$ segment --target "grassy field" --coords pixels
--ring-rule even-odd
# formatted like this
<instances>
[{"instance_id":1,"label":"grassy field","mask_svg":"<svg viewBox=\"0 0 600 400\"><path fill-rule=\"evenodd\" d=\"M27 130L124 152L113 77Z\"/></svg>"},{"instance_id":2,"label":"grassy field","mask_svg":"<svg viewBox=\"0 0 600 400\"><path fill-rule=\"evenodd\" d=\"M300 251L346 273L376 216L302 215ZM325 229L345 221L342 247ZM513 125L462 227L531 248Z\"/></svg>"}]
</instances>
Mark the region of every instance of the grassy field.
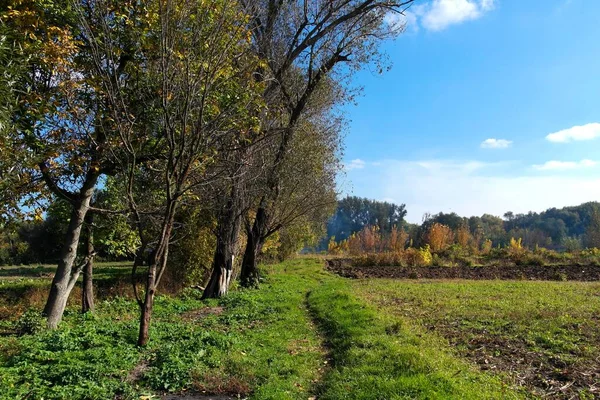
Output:
<instances>
[{"instance_id":1,"label":"grassy field","mask_svg":"<svg viewBox=\"0 0 600 400\"><path fill-rule=\"evenodd\" d=\"M376 304L380 312L393 314L412 327L413 331L434 333L450 346L484 370L494 371L516 385L523 386L536 395L558 398L594 399L600 397L600 283L578 282L478 281L405 281L382 279L353 281L353 285L360 297L370 303Z\"/></svg>"},{"instance_id":2,"label":"grassy field","mask_svg":"<svg viewBox=\"0 0 600 400\"><path fill-rule=\"evenodd\" d=\"M208 393L255 399L514 399L531 397L536 385L524 385L491 358L485 369L468 351L472 336L496 337L503 333L515 340L527 339L547 356L572 354L578 360L591 360L597 353L597 334L588 330L595 320L588 321L591 311L598 308L598 299L584 301L600 291L599 286L555 283L543 287L528 283L440 282L425 283L376 280L346 280L325 271L320 260L300 259L266 267L267 277L259 290L235 290L223 300L200 301L200 291L188 289L178 296L158 296L149 347L139 349L135 344L137 329L137 306L125 292L104 297L94 314L80 315L75 297L59 330L49 332L42 329L37 312L42 302L27 298L34 292L41 299L48 277L20 277L15 274L0 278L0 305L9 314L1 322L3 332L0 338L0 398L13 399L137 399L144 395L158 398L165 393ZM123 266L108 266L101 281L114 282ZM580 323L577 335L566 327L567 322ZM523 314L538 312L529 325ZM20 290L21 298L5 295ZM543 323L548 315L556 321Z\"/></svg>"}]
</instances>

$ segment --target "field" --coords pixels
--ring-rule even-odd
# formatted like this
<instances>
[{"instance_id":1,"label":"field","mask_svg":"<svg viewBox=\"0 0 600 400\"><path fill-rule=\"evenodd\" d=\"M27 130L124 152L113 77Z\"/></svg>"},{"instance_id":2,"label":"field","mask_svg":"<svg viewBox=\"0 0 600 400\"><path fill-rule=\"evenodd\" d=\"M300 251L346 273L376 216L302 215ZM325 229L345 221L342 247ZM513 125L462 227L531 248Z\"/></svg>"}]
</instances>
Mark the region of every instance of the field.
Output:
<instances>
[{"instance_id":1,"label":"field","mask_svg":"<svg viewBox=\"0 0 600 400\"><path fill-rule=\"evenodd\" d=\"M600 394L600 332L598 328L600 321L600 283L576 282L461 281L402 281L387 279L355 281L354 286L362 299L377 305L380 312L389 312L416 329L434 334L483 371L491 371L505 377L505 381L545 398L597 398Z\"/></svg>"},{"instance_id":2,"label":"field","mask_svg":"<svg viewBox=\"0 0 600 400\"><path fill-rule=\"evenodd\" d=\"M0 269L0 330L0 398L13 399L120 399L159 398L170 393L173 400L186 394L206 400L210 394L228 398L275 399L441 399L598 398L600 336L597 331L600 303L600 283L554 282L346 279L326 271L321 260L299 259L264 267L266 278L259 290L235 290L223 300L200 301L200 291L187 289L177 296L158 296L149 347L136 347L137 305L130 299L125 277L126 265L104 265L98 268L99 301L95 314L79 315L77 294L73 296L64 321L57 331L43 331L37 312L43 304L50 268L13 267Z\"/></svg>"}]
</instances>

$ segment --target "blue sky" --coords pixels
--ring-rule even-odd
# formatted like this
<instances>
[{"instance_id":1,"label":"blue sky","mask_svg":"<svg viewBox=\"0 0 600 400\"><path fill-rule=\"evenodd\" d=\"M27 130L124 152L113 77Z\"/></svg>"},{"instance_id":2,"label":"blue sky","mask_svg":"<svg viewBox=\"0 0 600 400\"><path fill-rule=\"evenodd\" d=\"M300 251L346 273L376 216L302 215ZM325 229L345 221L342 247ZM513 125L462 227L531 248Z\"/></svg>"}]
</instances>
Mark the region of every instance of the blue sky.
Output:
<instances>
[{"instance_id":1,"label":"blue sky","mask_svg":"<svg viewBox=\"0 0 600 400\"><path fill-rule=\"evenodd\" d=\"M424 212L456 212L461 215L501 214L510 210L516 212L538 211L600 199L600 5L600 1L582 0L418 0L405 17L390 19L390 23L407 22L406 31L396 40L383 46L393 65L391 72L378 75L367 70L360 72L354 81L364 88L357 105L345 107L350 122L345 141L346 176L341 179L341 189L347 194L407 204L409 222L419 222Z\"/></svg>"}]
</instances>

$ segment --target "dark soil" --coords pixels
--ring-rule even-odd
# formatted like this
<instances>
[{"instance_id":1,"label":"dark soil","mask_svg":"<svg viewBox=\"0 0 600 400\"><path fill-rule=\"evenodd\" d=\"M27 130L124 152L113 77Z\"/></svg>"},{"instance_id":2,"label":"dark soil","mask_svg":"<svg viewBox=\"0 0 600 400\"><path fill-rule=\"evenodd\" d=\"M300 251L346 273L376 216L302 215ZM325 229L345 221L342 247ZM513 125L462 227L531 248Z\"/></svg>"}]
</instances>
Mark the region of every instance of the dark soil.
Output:
<instances>
[{"instance_id":1,"label":"dark soil","mask_svg":"<svg viewBox=\"0 0 600 400\"><path fill-rule=\"evenodd\" d=\"M329 259L327 263L327 269L341 276L351 278L384 278L407 279L456 279L489 280L497 279L504 280L531 280L586 281L600 281L600 266L589 265L585 266L571 265L537 266L498 266L494 265L478 267L459 266L455 267L439 267L435 266L427 267L374 266L353 266L350 259Z\"/></svg>"}]
</instances>

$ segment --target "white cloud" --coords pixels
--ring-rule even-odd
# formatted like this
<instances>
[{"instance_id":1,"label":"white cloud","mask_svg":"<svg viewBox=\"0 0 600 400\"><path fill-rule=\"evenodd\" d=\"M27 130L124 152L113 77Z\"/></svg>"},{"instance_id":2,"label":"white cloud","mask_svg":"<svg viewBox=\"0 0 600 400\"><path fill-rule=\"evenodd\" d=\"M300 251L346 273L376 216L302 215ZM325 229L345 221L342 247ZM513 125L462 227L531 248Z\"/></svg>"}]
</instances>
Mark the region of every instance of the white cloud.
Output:
<instances>
[{"instance_id":1,"label":"white cloud","mask_svg":"<svg viewBox=\"0 0 600 400\"><path fill-rule=\"evenodd\" d=\"M507 148L511 146L513 142L505 139L500 139L490 138L483 141L480 146L481 148L492 149L503 149Z\"/></svg>"},{"instance_id":2,"label":"white cloud","mask_svg":"<svg viewBox=\"0 0 600 400\"><path fill-rule=\"evenodd\" d=\"M365 167L366 163L366 162L360 159L355 159L347 163L346 162L345 169L348 171L356 169L362 169Z\"/></svg>"},{"instance_id":3,"label":"white cloud","mask_svg":"<svg viewBox=\"0 0 600 400\"><path fill-rule=\"evenodd\" d=\"M577 162L571 161L547 161L546 163L539 165L534 165L533 168L541 171L558 170L570 170L584 168L593 167L599 164L595 161L585 159Z\"/></svg>"},{"instance_id":4,"label":"white cloud","mask_svg":"<svg viewBox=\"0 0 600 400\"><path fill-rule=\"evenodd\" d=\"M434 31L440 31L451 25L460 23L481 17L484 13L489 11L494 8L494 0L434 0L419 10L422 14L421 23L426 29Z\"/></svg>"},{"instance_id":5,"label":"white cloud","mask_svg":"<svg viewBox=\"0 0 600 400\"><path fill-rule=\"evenodd\" d=\"M396 13L390 13L386 15L385 21L391 27L395 29L407 27L417 32L421 24L425 29L433 31L441 31L452 25L479 18L484 14L492 10L495 5L495 0L431 0L430 2L412 6L402 14Z\"/></svg>"},{"instance_id":6,"label":"white cloud","mask_svg":"<svg viewBox=\"0 0 600 400\"><path fill-rule=\"evenodd\" d=\"M570 128L566 129L547 135L546 138L549 141L559 143L567 143L573 141L579 141L592 140L600 137L600 123L590 123L585 125L579 126L574 126Z\"/></svg>"},{"instance_id":7,"label":"white cloud","mask_svg":"<svg viewBox=\"0 0 600 400\"><path fill-rule=\"evenodd\" d=\"M519 167L525 167L514 163L488 163L477 161L454 161L442 160L416 161L384 160L381 168L376 170L367 169L354 172L348 176L354 183L354 195L372 198L386 198L395 199L397 203L405 203L408 211L407 219L412 222L420 222L424 213L455 212L464 216L481 215L485 213L501 216L507 211L522 213L530 211L542 211L551 207L562 207L600 199L600 178L575 170L570 173L564 171L559 174L529 175L519 175Z\"/></svg>"}]
</instances>

